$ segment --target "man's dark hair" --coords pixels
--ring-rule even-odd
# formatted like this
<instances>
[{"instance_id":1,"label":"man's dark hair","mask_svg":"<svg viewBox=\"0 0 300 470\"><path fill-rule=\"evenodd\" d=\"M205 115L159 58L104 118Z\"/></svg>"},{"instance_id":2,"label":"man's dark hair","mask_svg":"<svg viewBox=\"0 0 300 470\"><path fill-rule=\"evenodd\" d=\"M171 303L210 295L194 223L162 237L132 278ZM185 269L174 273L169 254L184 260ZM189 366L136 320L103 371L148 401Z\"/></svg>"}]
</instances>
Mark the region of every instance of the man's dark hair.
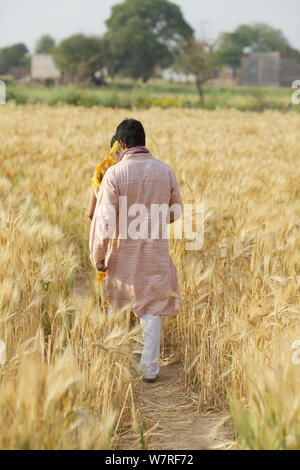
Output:
<instances>
[{"instance_id":1,"label":"man's dark hair","mask_svg":"<svg viewBox=\"0 0 300 470\"><path fill-rule=\"evenodd\" d=\"M111 149L113 147L114 143L118 140L116 136L117 135L114 135L111 140Z\"/></svg>"},{"instance_id":2,"label":"man's dark hair","mask_svg":"<svg viewBox=\"0 0 300 470\"><path fill-rule=\"evenodd\" d=\"M116 131L116 135L118 142L123 141L126 145L128 149L138 146L145 146L145 132L143 126L139 121L132 119L126 119L118 126Z\"/></svg>"}]
</instances>

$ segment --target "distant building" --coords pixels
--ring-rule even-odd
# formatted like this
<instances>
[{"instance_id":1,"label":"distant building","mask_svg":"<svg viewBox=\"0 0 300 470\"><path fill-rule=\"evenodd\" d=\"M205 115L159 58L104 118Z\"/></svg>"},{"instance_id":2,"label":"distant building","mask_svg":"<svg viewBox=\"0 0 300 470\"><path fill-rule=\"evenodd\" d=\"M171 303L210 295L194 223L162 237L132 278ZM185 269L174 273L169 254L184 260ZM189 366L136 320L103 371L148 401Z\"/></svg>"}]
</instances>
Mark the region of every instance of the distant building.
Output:
<instances>
[{"instance_id":1,"label":"distant building","mask_svg":"<svg viewBox=\"0 0 300 470\"><path fill-rule=\"evenodd\" d=\"M31 79L41 81L53 81L58 82L61 77L61 73L55 64L51 55L45 54L34 54L31 58Z\"/></svg>"},{"instance_id":2,"label":"distant building","mask_svg":"<svg viewBox=\"0 0 300 470\"><path fill-rule=\"evenodd\" d=\"M24 80L28 78L29 76L29 71L26 67L22 66L14 66L10 68L9 73L15 80Z\"/></svg>"},{"instance_id":3,"label":"distant building","mask_svg":"<svg viewBox=\"0 0 300 470\"><path fill-rule=\"evenodd\" d=\"M166 80L175 82L182 83L194 82L196 77L192 74L188 74L177 72L172 69L163 69L161 73L161 78L165 79Z\"/></svg>"},{"instance_id":4,"label":"distant building","mask_svg":"<svg viewBox=\"0 0 300 470\"><path fill-rule=\"evenodd\" d=\"M218 86L232 86L236 85L236 78L235 73L233 69L229 67L220 70L216 70L214 74L214 78L210 79L207 83L211 85Z\"/></svg>"},{"instance_id":5,"label":"distant building","mask_svg":"<svg viewBox=\"0 0 300 470\"><path fill-rule=\"evenodd\" d=\"M255 53L245 54L242 59L240 84L247 86L265 86L276 87L283 86L290 87L294 80L300 79L300 66L297 59L294 55L286 55L279 52L268 52L266 53Z\"/></svg>"},{"instance_id":6,"label":"distant building","mask_svg":"<svg viewBox=\"0 0 300 470\"><path fill-rule=\"evenodd\" d=\"M234 71L232 68L228 67L227 68L221 69L219 73L217 78L221 81L226 82L232 82L234 79Z\"/></svg>"}]
</instances>

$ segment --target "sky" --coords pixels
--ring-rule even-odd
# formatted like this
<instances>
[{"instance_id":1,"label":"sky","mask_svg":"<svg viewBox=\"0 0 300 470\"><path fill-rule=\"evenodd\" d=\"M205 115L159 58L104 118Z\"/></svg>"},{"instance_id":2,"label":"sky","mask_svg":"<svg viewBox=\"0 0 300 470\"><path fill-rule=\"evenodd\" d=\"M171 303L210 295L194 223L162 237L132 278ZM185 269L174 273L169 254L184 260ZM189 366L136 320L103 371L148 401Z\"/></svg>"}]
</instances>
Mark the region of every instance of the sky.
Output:
<instances>
[{"instance_id":1,"label":"sky","mask_svg":"<svg viewBox=\"0 0 300 470\"><path fill-rule=\"evenodd\" d=\"M76 33L93 34L102 34L106 31L105 20L109 18L112 5L122 2L120 0L0 0L0 48L18 42L24 42L30 51L34 51L34 46L37 40L41 35L46 33L51 35L58 41ZM199 39L214 40L221 32L234 30L237 26L244 23L265 22L276 28L281 29L294 47L300 49L300 0L172 0L180 6L186 19L193 27Z\"/></svg>"}]
</instances>

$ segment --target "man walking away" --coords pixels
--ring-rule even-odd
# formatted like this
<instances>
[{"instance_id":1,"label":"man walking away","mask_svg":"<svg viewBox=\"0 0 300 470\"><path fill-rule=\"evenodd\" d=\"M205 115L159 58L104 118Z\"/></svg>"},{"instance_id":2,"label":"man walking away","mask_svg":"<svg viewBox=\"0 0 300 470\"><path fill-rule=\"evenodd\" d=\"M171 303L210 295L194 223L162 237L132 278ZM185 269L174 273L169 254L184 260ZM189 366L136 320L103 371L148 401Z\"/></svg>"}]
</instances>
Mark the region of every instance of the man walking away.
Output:
<instances>
[{"instance_id":1,"label":"man walking away","mask_svg":"<svg viewBox=\"0 0 300 470\"><path fill-rule=\"evenodd\" d=\"M144 381L154 382L159 374L159 358L162 316L177 316L181 307L176 269L169 255L169 244L164 228L166 223L172 223L182 215L182 200L174 173L168 165L154 158L145 146L145 132L141 122L131 119L126 119L117 127L116 136L121 146L123 154L119 162L107 170L100 188L90 232L90 251L92 264L100 271L107 270L107 290L110 307L115 311L129 304L133 305L133 311L140 320L142 328L144 344L139 370L144 374ZM113 234L106 235L111 229L114 220Z\"/></svg>"}]
</instances>

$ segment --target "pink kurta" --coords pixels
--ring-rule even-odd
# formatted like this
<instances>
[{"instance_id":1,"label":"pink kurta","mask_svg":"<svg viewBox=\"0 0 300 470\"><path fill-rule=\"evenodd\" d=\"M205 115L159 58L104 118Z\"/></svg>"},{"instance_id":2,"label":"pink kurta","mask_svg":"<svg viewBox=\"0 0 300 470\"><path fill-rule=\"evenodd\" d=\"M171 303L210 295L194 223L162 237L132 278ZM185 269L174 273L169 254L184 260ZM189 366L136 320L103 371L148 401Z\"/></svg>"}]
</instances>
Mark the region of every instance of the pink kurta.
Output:
<instances>
[{"instance_id":1,"label":"pink kurta","mask_svg":"<svg viewBox=\"0 0 300 470\"><path fill-rule=\"evenodd\" d=\"M120 230L120 223L128 227L138 214L128 216L128 211L132 204L143 204L151 214L151 204L166 204L170 207L176 203L182 210L182 201L174 173L169 166L152 157L150 153L130 154L130 150L118 164L108 169L101 184L90 232L90 248L91 260L94 266L104 260L107 267L107 288L109 301L113 308L119 308L129 304L133 306L134 313L140 317L145 313L162 316L172 316L177 314L181 307L176 269L169 255L169 244L167 239L163 239L160 232L156 240L152 238L150 228L148 237L143 235L143 239L133 239L129 236L124 240L124 231ZM116 209L116 228L112 239L105 239L99 230L99 225L107 218L107 224L110 216L106 212L107 203ZM128 208L126 212L120 208L120 196L127 196L127 204ZM176 213L175 219L181 214ZM120 219L119 213L124 214Z\"/></svg>"}]
</instances>

